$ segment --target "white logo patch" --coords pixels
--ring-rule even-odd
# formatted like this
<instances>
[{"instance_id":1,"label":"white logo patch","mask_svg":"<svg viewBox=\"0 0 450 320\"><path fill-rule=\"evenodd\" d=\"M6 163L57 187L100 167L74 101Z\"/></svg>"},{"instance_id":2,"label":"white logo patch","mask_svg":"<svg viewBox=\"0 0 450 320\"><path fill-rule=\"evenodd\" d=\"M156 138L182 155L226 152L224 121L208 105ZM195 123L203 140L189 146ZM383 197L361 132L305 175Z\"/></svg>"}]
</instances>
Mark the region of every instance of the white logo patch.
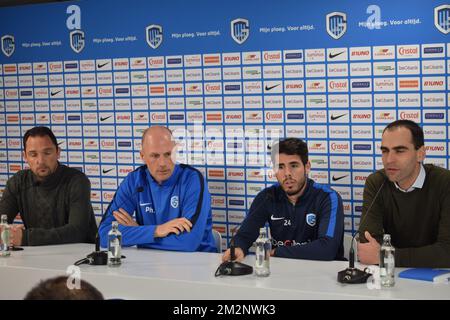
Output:
<instances>
[{"instance_id":1,"label":"white logo patch","mask_svg":"<svg viewBox=\"0 0 450 320\"><path fill-rule=\"evenodd\" d=\"M314 227L316 224L316 214L312 213L310 213L306 215L306 220L307 224L311 226L312 227Z\"/></svg>"},{"instance_id":2,"label":"white logo patch","mask_svg":"<svg viewBox=\"0 0 450 320\"><path fill-rule=\"evenodd\" d=\"M172 208L177 208L179 204L179 201L178 196L173 196L171 199L171 203L170 201Z\"/></svg>"}]
</instances>

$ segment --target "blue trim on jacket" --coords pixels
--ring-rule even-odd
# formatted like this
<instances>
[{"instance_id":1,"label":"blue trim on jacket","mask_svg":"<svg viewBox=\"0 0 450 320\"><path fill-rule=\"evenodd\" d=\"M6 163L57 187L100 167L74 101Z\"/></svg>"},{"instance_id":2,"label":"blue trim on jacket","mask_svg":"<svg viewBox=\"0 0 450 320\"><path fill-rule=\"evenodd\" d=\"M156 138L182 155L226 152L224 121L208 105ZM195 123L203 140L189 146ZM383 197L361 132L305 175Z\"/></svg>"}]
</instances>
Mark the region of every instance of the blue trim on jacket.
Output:
<instances>
[{"instance_id":1,"label":"blue trim on jacket","mask_svg":"<svg viewBox=\"0 0 450 320\"><path fill-rule=\"evenodd\" d=\"M177 164L171 177L159 184L154 180L146 166L142 166L127 175L119 187L111 203L105 212L104 220L99 227L99 233L102 247L107 247L107 235L111 227L111 223L116 220L111 213L121 207L134 217L139 226L127 226L119 225L119 229L122 233L122 240L123 246L134 246L167 250L186 251L196 251L217 252L212 232L211 198L204 179L200 172L191 166ZM185 217L194 224L190 232L183 232L179 235L171 234L162 238L154 238L155 228L159 225L180 217Z\"/></svg>"}]
</instances>

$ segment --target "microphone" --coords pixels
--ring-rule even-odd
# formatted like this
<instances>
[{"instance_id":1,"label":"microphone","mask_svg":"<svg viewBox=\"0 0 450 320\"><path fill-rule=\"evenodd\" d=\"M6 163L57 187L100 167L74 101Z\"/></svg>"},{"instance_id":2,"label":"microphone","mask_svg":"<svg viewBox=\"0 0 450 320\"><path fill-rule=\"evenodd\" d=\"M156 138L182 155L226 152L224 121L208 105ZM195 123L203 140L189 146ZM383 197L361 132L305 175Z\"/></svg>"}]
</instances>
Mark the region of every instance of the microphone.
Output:
<instances>
[{"instance_id":1,"label":"microphone","mask_svg":"<svg viewBox=\"0 0 450 320\"><path fill-rule=\"evenodd\" d=\"M368 269L361 270L354 267L355 260L354 243L355 238L359 231L355 231L352 237L351 244L349 252L349 267L342 271L338 272L337 279L338 282L346 284L356 284L365 283L372 274L366 271ZM364 220L368 215L378 196L386 182L387 178L385 177L384 181L377 191L368 208L364 217L360 222L360 226Z\"/></svg>"},{"instance_id":2,"label":"microphone","mask_svg":"<svg viewBox=\"0 0 450 320\"><path fill-rule=\"evenodd\" d=\"M95 240L95 251L91 253L85 258L81 259L74 263L74 265L78 265L86 263L92 265L106 265L108 257L107 251L100 251L100 238L98 228L97 230ZM137 194L143 192L144 187L138 186L135 191L130 198L126 198L122 201L118 207L119 208L126 202L133 198ZM115 199L113 199L103 214L99 224L99 228L102 223L106 217L106 214L109 210Z\"/></svg>"},{"instance_id":3,"label":"microphone","mask_svg":"<svg viewBox=\"0 0 450 320\"><path fill-rule=\"evenodd\" d=\"M215 277L222 275L228 275L235 276L251 274L253 273L253 267L243 263L236 261L235 253L234 238L234 234L230 242L230 260L225 262L221 263L215 273Z\"/></svg>"},{"instance_id":4,"label":"microphone","mask_svg":"<svg viewBox=\"0 0 450 320\"><path fill-rule=\"evenodd\" d=\"M230 260L224 262L220 264L215 273L215 277L222 275L228 275L235 276L251 274L253 273L253 267L243 263L236 261L234 240L235 234L234 234L236 229L233 229L233 233L230 242ZM267 191L264 201L260 204L257 207L254 211L258 211L269 199L273 199L273 194Z\"/></svg>"}]
</instances>

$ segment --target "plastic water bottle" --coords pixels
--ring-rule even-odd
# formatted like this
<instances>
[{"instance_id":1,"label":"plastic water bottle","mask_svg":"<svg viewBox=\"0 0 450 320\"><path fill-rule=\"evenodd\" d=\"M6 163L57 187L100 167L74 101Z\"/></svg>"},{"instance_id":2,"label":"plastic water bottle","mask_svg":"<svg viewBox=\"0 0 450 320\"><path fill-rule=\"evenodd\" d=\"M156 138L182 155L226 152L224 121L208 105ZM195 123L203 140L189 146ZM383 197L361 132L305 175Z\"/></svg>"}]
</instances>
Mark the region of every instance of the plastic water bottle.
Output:
<instances>
[{"instance_id":1,"label":"plastic water bottle","mask_svg":"<svg viewBox=\"0 0 450 320\"><path fill-rule=\"evenodd\" d=\"M10 227L8 224L7 219L7 215L3 214L1 217L0 227L1 233L0 252L0 256L3 257L9 257L11 253L9 248L10 242Z\"/></svg>"},{"instance_id":2,"label":"plastic water bottle","mask_svg":"<svg viewBox=\"0 0 450 320\"><path fill-rule=\"evenodd\" d=\"M393 287L395 284L395 248L391 244L391 238L389 234L384 234L383 239L383 243L380 250L380 278L381 286L386 287Z\"/></svg>"},{"instance_id":3,"label":"plastic water bottle","mask_svg":"<svg viewBox=\"0 0 450 320\"><path fill-rule=\"evenodd\" d=\"M108 234L108 266L113 267L120 266L121 264L121 255L122 235L121 233L118 229L118 222L113 220L112 224L112 228Z\"/></svg>"},{"instance_id":4,"label":"plastic water bottle","mask_svg":"<svg viewBox=\"0 0 450 320\"><path fill-rule=\"evenodd\" d=\"M261 277L266 277L270 275L270 259L271 243L267 236L266 228L260 228L260 234L258 238L255 243L256 243L256 255L255 266L254 268L256 276Z\"/></svg>"}]
</instances>

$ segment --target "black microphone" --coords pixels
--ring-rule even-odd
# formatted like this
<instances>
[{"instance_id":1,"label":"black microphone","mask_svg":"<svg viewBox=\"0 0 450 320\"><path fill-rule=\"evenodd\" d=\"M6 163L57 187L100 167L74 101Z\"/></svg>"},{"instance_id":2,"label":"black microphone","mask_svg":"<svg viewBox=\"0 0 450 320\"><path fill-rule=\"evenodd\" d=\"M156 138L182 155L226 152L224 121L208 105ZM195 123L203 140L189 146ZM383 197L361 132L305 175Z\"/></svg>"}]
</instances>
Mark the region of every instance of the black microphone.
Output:
<instances>
[{"instance_id":1,"label":"black microphone","mask_svg":"<svg viewBox=\"0 0 450 320\"><path fill-rule=\"evenodd\" d=\"M230 241L230 260L224 262L220 264L215 273L215 277L222 275L229 275L234 276L252 274L253 272L253 267L243 263L236 261L235 250L234 238L236 234L235 233L235 228L232 232L232 237ZM261 208L269 199L273 199L273 193L267 192L263 201L257 207L254 211L255 212Z\"/></svg>"},{"instance_id":2,"label":"black microphone","mask_svg":"<svg viewBox=\"0 0 450 320\"><path fill-rule=\"evenodd\" d=\"M354 284L365 283L372 274L365 270L361 270L354 267L355 259L354 245L354 241L356 236L359 232L359 230L354 233L352 237L351 244L349 252L349 267L342 271L338 272L337 279L338 282L346 284ZM368 208L364 217L360 222L360 227L364 220L368 215L378 196L386 182L387 178L385 177L384 181L377 191Z\"/></svg>"},{"instance_id":3,"label":"black microphone","mask_svg":"<svg viewBox=\"0 0 450 320\"><path fill-rule=\"evenodd\" d=\"M91 265L106 265L108 257L107 251L100 251L100 238L98 228L97 230L95 240L95 251L91 253L85 258L81 259L74 263L74 265L78 265L82 264L87 263ZM137 193L143 192L144 188L145 187L139 186L131 196L130 198L126 198L122 201L118 207L119 208L126 202L133 198ZM115 194L113 199L103 214L99 224L99 228L107 215L106 214L109 210L113 203L116 195Z\"/></svg>"}]
</instances>

